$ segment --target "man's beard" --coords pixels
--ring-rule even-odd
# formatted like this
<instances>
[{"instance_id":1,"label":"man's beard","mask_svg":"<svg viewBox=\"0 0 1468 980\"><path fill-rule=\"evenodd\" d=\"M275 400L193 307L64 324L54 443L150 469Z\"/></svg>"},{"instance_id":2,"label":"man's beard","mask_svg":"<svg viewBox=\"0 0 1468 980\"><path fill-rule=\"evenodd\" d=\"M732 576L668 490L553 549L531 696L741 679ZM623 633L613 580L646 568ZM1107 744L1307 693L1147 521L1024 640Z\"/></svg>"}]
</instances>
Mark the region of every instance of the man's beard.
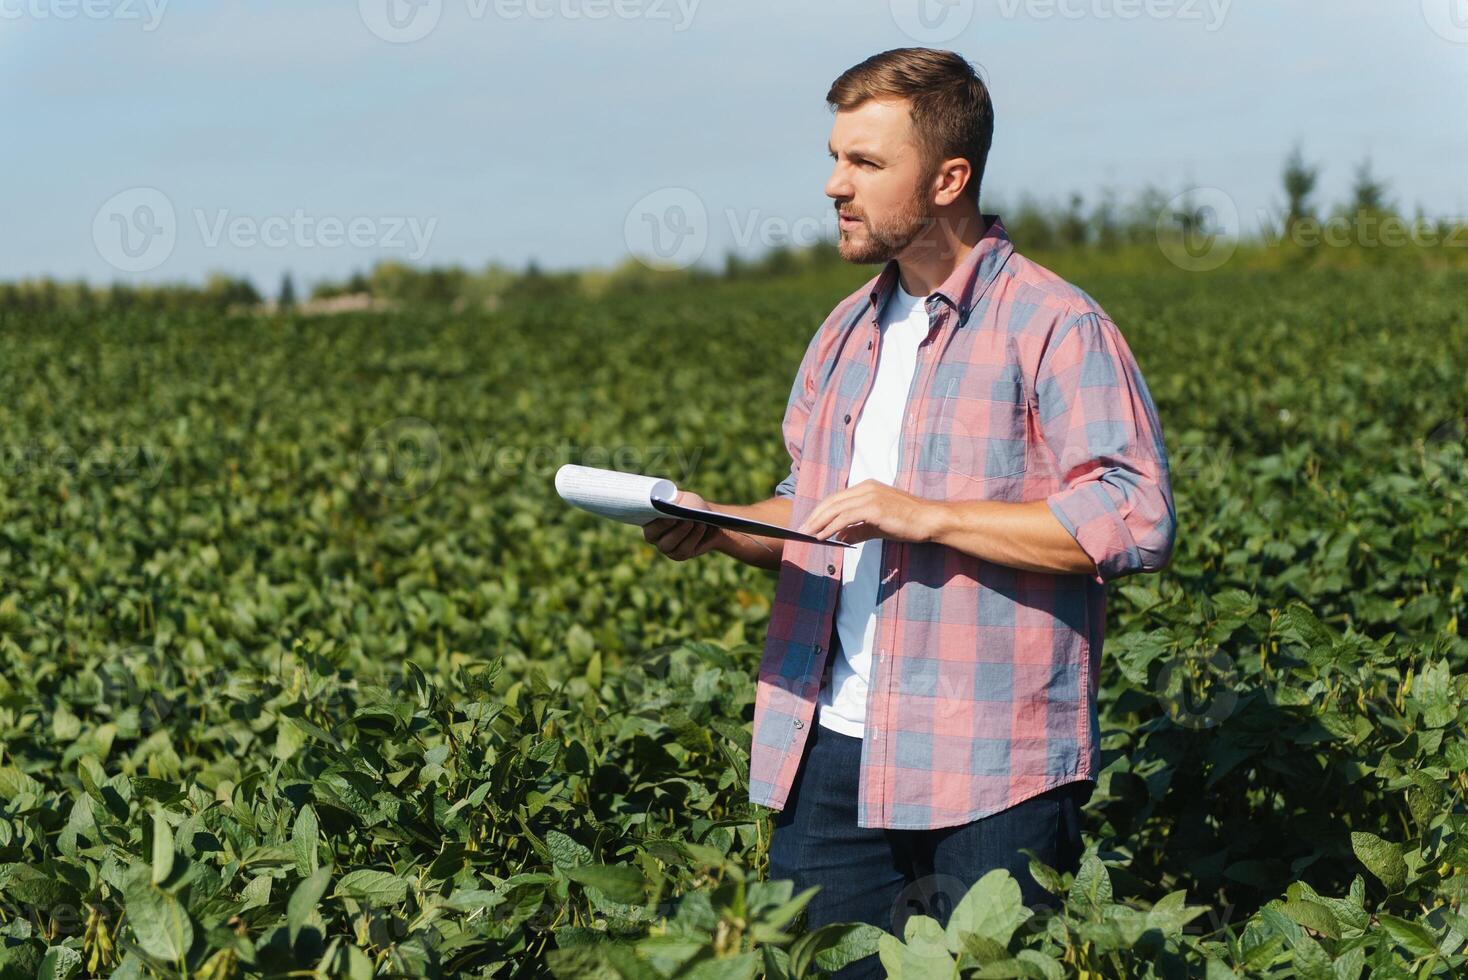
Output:
<instances>
[{"instance_id":1,"label":"man's beard","mask_svg":"<svg viewBox=\"0 0 1468 980\"><path fill-rule=\"evenodd\" d=\"M838 240L838 247L843 259L856 264L884 263L894 258L910 245L933 221L933 213L925 195L926 182L918 182L919 192L880 226L873 224L868 217L863 219L866 235L858 239L850 234L841 234Z\"/></svg>"}]
</instances>

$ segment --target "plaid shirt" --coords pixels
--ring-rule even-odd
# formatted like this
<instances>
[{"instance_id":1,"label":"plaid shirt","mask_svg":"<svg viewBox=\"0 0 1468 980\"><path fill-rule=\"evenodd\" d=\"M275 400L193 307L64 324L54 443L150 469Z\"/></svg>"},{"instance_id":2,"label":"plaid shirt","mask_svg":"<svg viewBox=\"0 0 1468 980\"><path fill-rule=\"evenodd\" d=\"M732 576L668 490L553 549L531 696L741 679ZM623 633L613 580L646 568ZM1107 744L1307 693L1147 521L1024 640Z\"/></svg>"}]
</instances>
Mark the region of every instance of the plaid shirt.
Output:
<instances>
[{"instance_id":1,"label":"plaid shirt","mask_svg":"<svg viewBox=\"0 0 1468 980\"><path fill-rule=\"evenodd\" d=\"M942 544L884 541L859 783L858 826L919 829L953 826L989 815L1065 782L1096 779L1099 770L1098 673L1105 624L1106 584L1112 577L1161 569L1170 559L1175 533L1175 513L1161 426L1140 370L1118 328L1089 295L1016 252L997 215L984 215L989 230L926 303L930 321L909 392L894 486L922 498L950 501L1044 501L1097 566L1095 575L1032 572L987 562ZM757 686L749 787L749 800L779 810L787 800L811 725L831 645L844 548L786 540ZM855 423L875 375L880 343L878 315L899 271L895 260L835 308L807 345L786 406L782 431L793 465L774 492L793 497L792 526L798 526L823 499L847 485Z\"/></svg>"}]
</instances>

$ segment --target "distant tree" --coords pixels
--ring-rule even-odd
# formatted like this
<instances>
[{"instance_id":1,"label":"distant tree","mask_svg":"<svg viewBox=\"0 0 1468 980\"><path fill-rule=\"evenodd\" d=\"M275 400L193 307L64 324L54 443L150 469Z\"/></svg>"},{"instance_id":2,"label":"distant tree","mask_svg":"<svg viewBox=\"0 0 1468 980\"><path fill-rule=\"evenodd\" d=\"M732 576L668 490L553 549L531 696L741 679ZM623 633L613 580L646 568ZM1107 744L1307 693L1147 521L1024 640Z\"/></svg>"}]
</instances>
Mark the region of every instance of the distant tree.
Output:
<instances>
[{"instance_id":1,"label":"distant tree","mask_svg":"<svg viewBox=\"0 0 1468 980\"><path fill-rule=\"evenodd\" d=\"M312 284L309 295L312 300L329 299L342 295L346 290L345 286L341 283L326 280Z\"/></svg>"},{"instance_id":2,"label":"distant tree","mask_svg":"<svg viewBox=\"0 0 1468 980\"><path fill-rule=\"evenodd\" d=\"M1386 198L1387 184L1373 176L1370 158L1366 157L1358 166L1352 188L1352 198L1350 209L1352 214L1384 212L1391 208Z\"/></svg>"},{"instance_id":3,"label":"distant tree","mask_svg":"<svg viewBox=\"0 0 1468 980\"><path fill-rule=\"evenodd\" d=\"M295 287L290 274L287 270L283 277L277 299L277 306L280 311L287 311L294 309L297 301Z\"/></svg>"},{"instance_id":4,"label":"distant tree","mask_svg":"<svg viewBox=\"0 0 1468 980\"><path fill-rule=\"evenodd\" d=\"M47 311L56 310L59 306L59 289L55 281L48 278L44 278L38 281L37 290L37 305L40 310Z\"/></svg>"},{"instance_id":5,"label":"distant tree","mask_svg":"<svg viewBox=\"0 0 1468 980\"><path fill-rule=\"evenodd\" d=\"M778 275L787 274L795 268L795 260L793 252L790 246L782 244L768 249L758 262L758 268L763 274L772 275Z\"/></svg>"},{"instance_id":6,"label":"distant tree","mask_svg":"<svg viewBox=\"0 0 1468 980\"><path fill-rule=\"evenodd\" d=\"M1028 194L1024 194L1014 212L1012 220L1004 222L1011 238L1018 247L1034 250L1053 249L1058 243L1056 222L1045 206Z\"/></svg>"},{"instance_id":7,"label":"distant tree","mask_svg":"<svg viewBox=\"0 0 1468 980\"><path fill-rule=\"evenodd\" d=\"M126 283L115 281L108 288L106 303L108 308L114 310L124 310L133 306L136 298L133 290Z\"/></svg>"},{"instance_id":8,"label":"distant tree","mask_svg":"<svg viewBox=\"0 0 1468 980\"><path fill-rule=\"evenodd\" d=\"M1301 149L1297 143L1286 162L1283 179L1288 209L1285 224L1285 231L1287 235L1292 233L1302 221L1315 218L1313 205L1309 200L1317 185L1320 169L1306 165Z\"/></svg>"},{"instance_id":9,"label":"distant tree","mask_svg":"<svg viewBox=\"0 0 1468 980\"><path fill-rule=\"evenodd\" d=\"M1353 244L1367 248L1369 254L1377 258L1385 258L1392 250L1375 247L1383 243L1383 230L1387 223L1398 221L1387 195L1387 184L1374 175L1369 156L1356 167L1349 203L1344 208L1347 238Z\"/></svg>"},{"instance_id":10,"label":"distant tree","mask_svg":"<svg viewBox=\"0 0 1468 980\"><path fill-rule=\"evenodd\" d=\"M1060 219L1059 230L1061 242L1068 247L1078 247L1085 244L1089 236L1088 224L1082 212L1083 200L1081 194L1072 192L1067 210Z\"/></svg>"},{"instance_id":11,"label":"distant tree","mask_svg":"<svg viewBox=\"0 0 1468 980\"><path fill-rule=\"evenodd\" d=\"M254 306L260 302L260 295L249 279L231 277L221 273L211 273L207 278L202 292L183 286L166 288L166 296L159 297L168 309L181 310L195 307L202 299L203 305L223 312L234 306Z\"/></svg>"},{"instance_id":12,"label":"distant tree","mask_svg":"<svg viewBox=\"0 0 1468 980\"><path fill-rule=\"evenodd\" d=\"M1206 209L1194 202L1192 188L1184 193L1180 208L1174 211L1172 216L1176 225L1184 236L1189 236L1206 226L1207 216Z\"/></svg>"},{"instance_id":13,"label":"distant tree","mask_svg":"<svg viewBox=\"0 0 1468 980\"><path fill-rule=\"evenodd\" d=\"M1104 249L1112 248L1120 243L1121 233L1115 189L1107 188L1102 193L1100 200L1093 210L1090 221L1095 232L1096 244Z\"/></svg>"},{"instance_id":14,"label":"distant tree","mask_svg":"<svg viewBox=\"0 0 1468 980\"><path fill-rule=\"evenodd\" d=\"M366 276L359 270L354 270L347 282L345 290L349 293L363 293L370 292L370 285Z\"/></svg>"},{"instance_id":15,"label":"distant tree","mask_svg":"<svg viewBox=\"0 0 1468 980\"><path fill-rule=\"evenodd\" d=\"M1126 217L1123 223L1123 233L1126 241L1131 244L1148 244L1153 242L1157 234L1159 218L1169 207L1171 194L1160 187L1149 183L1143 187L1126 211Z\"/></svg>"}]
</instances>

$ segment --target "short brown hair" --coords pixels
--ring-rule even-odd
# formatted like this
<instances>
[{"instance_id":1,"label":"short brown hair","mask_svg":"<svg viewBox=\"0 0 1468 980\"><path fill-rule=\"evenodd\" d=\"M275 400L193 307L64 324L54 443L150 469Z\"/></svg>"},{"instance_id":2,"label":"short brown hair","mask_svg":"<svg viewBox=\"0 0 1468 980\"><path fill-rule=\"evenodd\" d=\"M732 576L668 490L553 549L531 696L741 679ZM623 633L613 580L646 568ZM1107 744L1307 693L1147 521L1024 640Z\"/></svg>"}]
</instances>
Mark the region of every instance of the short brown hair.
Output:
<instances>
[{"instance_id":1,"label":"short brown hair","mask_svg":"<svg viewBox=\"0 0 1468 980\"><path fill-rule=\"evenodd\" d=\"M960 155L970 163L972 176L963 193L977 203L993 132L993 109L988 89L965 58L952 51L919 47L885 50L846 70L833 83L826 98L832 110L853 109L871 98L901 97L910 100L910 114L927 170L932 168L941 160Z\"/></svg>"}]
</instances>

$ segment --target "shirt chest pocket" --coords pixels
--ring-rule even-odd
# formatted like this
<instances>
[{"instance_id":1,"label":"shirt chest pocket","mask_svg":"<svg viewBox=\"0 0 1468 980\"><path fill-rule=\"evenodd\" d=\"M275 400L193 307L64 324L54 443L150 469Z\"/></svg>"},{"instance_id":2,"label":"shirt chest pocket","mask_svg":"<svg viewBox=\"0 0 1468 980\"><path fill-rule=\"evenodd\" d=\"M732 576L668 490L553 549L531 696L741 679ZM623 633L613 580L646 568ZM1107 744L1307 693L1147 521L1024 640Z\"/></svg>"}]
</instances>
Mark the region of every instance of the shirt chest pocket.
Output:
<instances>
[{"instance_id":1,"label":"shirt chest pocket","mask_svg":"<svg viewBox=\"0 0 1468 980\"><path fill-rule=\"evenodd\" d=\"M970 364L940 365L935 375L925 407L920 436L921 451L914 479L914 493L922 497L951 500L1016 499L1027 471L1027 399L1017 366L1010 364Z\"/></svg>"}]
</instances>

